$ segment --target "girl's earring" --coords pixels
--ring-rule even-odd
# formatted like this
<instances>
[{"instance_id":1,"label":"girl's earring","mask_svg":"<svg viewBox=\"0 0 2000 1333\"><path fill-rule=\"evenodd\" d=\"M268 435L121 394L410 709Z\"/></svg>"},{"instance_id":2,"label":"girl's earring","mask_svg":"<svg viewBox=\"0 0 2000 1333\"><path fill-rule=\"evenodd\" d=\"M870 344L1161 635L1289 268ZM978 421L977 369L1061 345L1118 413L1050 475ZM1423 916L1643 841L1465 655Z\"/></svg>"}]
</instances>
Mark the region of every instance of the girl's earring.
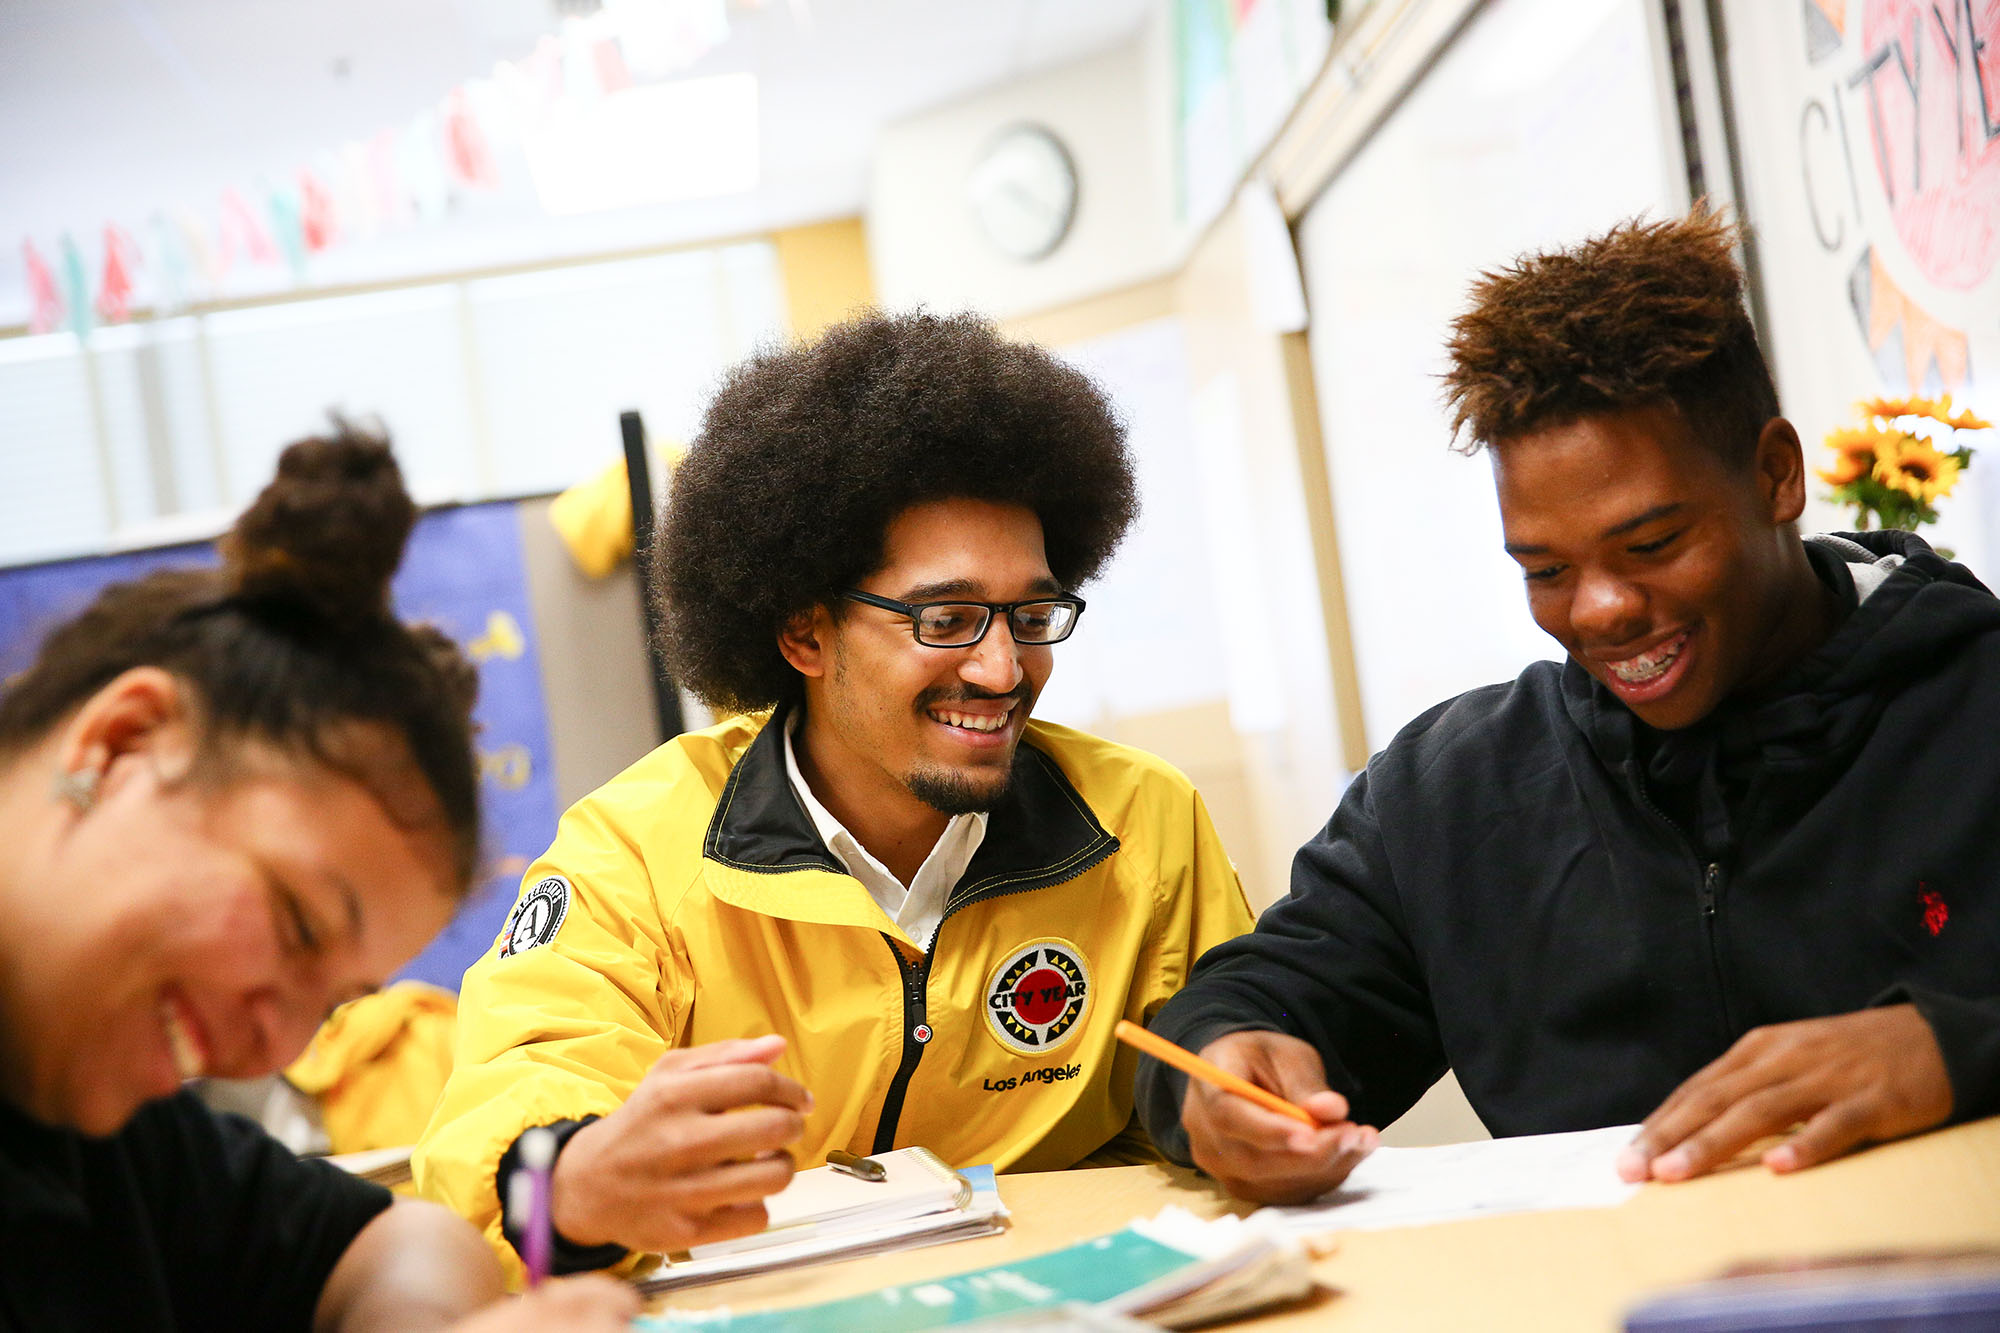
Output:
<instances>
[{"instance_id":1,"label":"girl's earring","mask_svg":"<svg viewBox=\"0 0 2000 1333\"><path fill-rule=\"evenodd\" d=\"M85 769L61 772L55 780L55 792L58 798L76 807L79 812L89 812L97 802L101 775L96 769Z\"/></svg>"}]
</instances>

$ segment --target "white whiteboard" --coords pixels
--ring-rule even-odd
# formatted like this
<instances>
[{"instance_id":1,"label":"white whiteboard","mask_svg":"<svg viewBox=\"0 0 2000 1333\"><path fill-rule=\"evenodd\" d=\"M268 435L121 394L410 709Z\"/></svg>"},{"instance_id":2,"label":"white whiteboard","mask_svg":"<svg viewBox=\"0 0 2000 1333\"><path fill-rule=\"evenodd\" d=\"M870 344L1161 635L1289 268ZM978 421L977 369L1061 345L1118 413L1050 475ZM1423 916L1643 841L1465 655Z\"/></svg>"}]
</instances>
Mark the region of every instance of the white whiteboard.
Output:
<instances>
[{"instance_id":1,"label":"white whiteboard","mask_svg":"<svg viewBox=\"0 0 2000 1333\"><path fill-rule=\"evenodd\" d=\"M1512 677L1533 659L1562 654L1528 617L1517 564L1505 555L1487 462L1452 453L1437 388L1447 330L1476 274L1526 251L1570 244L1633 215L1678 213L1686 195L1663 130L1667 121L1644 0L1496 0L1465 29L1404 103L1303 218L1299 233L1311 320L1311 344L1368 744L1378 750L1415 714L1465 689Z\"/></svg>"},{"instance_id":2,"label":"white whiteboard","mask_svg":"<svg viewBox=\"0 0 2000 1333\"><path fill-rule=\"evenodd\" d=\"M1093 379L1125 423L1141 494L1141 515L1108 567L1082 592L1090 604L1073 637L1063 647L1035 715L1086 729L1102 729L1117 718L1172 710L1224 697L1229 674L1222 641L1202 613L1217 603L1219 590L1205 535L1195 435L1190 427L1190 381L1181 325L1172 318L1150 321L1061 349L1061 356Z\"/></svg>"}]
</instances>

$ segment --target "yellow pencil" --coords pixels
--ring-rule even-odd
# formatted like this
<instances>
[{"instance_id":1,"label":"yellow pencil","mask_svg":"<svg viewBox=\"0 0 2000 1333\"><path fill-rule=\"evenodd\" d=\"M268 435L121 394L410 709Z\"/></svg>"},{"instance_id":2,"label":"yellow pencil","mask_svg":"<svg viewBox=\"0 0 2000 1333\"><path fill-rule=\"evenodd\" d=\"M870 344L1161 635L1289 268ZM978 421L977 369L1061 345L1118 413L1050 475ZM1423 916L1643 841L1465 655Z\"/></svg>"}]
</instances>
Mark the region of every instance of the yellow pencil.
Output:
<instances>
[{"instance_id":1,"label":"yellow pencil","mask_svg":"<svg viewBox=\"0 0 2000 1333\"><path fill-rule=\"evenodd\" d=\"M1290 1117L1317 1129L1321 1123L1305 1109L1218 1066L1127 1020L1120 1020L1114 1030L1116 1037L1139 1050L1213 1086L1246 1098L1276 1113Z\"/></svg>"}]
</instances>

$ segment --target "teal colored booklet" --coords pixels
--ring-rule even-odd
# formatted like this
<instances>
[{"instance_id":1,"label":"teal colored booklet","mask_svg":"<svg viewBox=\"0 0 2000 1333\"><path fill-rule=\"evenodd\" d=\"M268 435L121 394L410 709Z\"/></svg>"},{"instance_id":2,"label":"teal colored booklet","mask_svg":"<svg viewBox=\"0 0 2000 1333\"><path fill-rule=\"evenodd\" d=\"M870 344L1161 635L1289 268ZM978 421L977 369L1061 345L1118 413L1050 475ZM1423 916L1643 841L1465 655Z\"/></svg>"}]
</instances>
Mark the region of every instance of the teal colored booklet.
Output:
<instances>
[{"instance_id":1,"label":"teal colored booklet","mask_svg":"<svg viewBox=\"0 0 2000 1333\"><path fill-rule=\"evenodd\" d=\"M890 1287L869 1294L803 1308L732 1315L727 1311L672 1311L638 1321L635 1328L671 1333L694 1329L734 1333L850 1333L863 1328L875 1333L904 1333L955 1326L998 1315L1074 1302L1101 1303L1201 1262L1199 1257L1127 1229L1041 1256L954 1277Z\"/></svg>"}]
</instances>

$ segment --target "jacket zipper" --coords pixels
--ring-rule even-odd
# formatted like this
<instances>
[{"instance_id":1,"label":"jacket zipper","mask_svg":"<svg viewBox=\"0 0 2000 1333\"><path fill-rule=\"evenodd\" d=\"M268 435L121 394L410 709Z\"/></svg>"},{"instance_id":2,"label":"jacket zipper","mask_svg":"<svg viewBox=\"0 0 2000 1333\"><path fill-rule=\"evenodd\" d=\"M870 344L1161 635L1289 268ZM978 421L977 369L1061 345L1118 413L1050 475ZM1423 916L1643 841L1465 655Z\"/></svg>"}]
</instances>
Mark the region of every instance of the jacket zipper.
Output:
<instances>
[{"instance_id":1,"label":"jacket zipper","mask_svg":"<svg viewBox=\"0 0 2000 1333\"><path fill-rule=\"evenodd\" d=\"M895 1134L906 1095L931 1034L927 1018L927 980L944 923L961 909L979 902L1066 883L1093 868L1118 846L1114 841L1102 853L1074 868L1070 874L1052 882L978 891L948 902L931 937L930 948L916 963L907 959L893 940L885 934L881 937L896 959L903 985L904 1035L902 1058L886 1092L871 1155L893 1150Z\"/></svg>"},{"instance_id":2,"label":"jacket zipper","mask_svg":"<svg viewBox=\"0 0 2000 1333\"><path fill-rule=\"evenodd\" d=\"M1718 997L1729 1040L1734 1040L1739 1030L1731 1002L1730 991L1725 975L1717 936L1719 899L1724 884L1720 863L1710 862L1704 867L1700 898L1701 912L1707 946Z\"/></svg>"},{"instance_id":3,"label":"jacket zipper","mask_svg":"<svg viewBox=\"0 0 2000 1333\"><path fill-rule=\"evenodd\" d=\"M1685 832L1652 801L1643 780L1634 772L1632 784L1641 804L1667 827L1700 872L1701 880L1698 892L1698 904L1717 1002L1723 1026L1722 1037L1725 1045L1733 1043L1739 1034L1717 938L1717 920L1722 882L1722 871L1719 862L1701 862Z\"/></svg>"},{"instance_id":4,"label":"jacket zipper","mask_svg":"<svg viewBox=\"0 0 2000 1333\"><path fill-rule=\"evenodd\" d=\"M903 988L903 1048L900 1062L885 1095L871 1155L887 1152L895 1147L895 1134L909 1086L931 1035L927 1019L927 985L931 962L936 950L936 935L934 931L930 949L915 961L908 960L894 941L886 934L880 936L896 960Z\"/></svg>"}]
</instances>

